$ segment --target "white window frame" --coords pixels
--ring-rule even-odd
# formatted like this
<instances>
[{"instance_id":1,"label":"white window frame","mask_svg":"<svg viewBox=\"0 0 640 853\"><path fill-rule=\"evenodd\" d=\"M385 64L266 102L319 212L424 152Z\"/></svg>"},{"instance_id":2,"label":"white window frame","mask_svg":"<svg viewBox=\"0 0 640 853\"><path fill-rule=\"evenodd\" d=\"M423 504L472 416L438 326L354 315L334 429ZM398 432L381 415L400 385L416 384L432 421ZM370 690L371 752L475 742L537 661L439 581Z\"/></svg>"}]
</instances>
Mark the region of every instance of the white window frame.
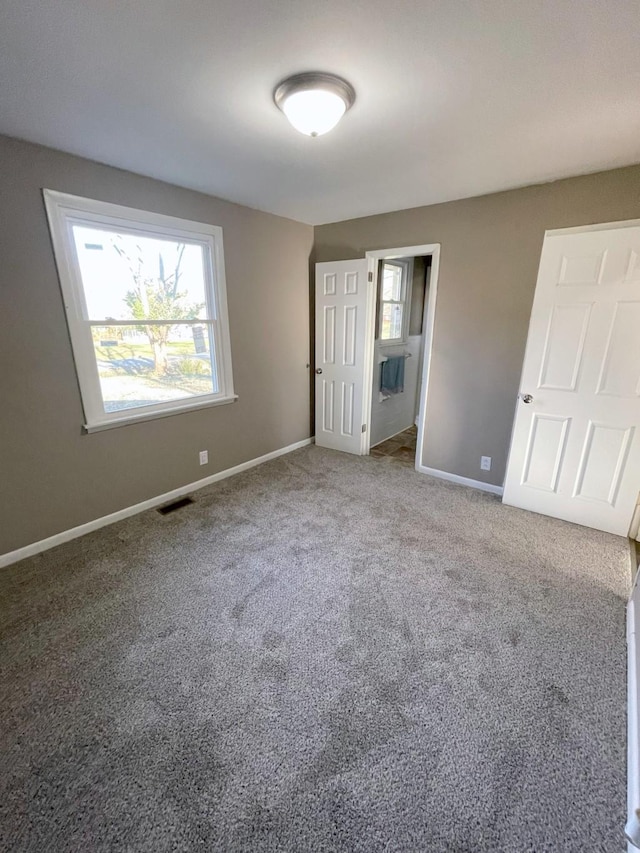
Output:
<instances>
[{"instance_id":1,"label":"white window frame","mask_svg":"<svg viewBox=\"0 0 640 853\"><path fill-rule=\"evenodd\" d=\"M408 259L382 259L379 268L379 310L378 343L381 347L392 347L407 343L409 330L413 273L413 258ZM402 329L401 337L390 339L382 339L383 309L384 304L402 304L403 308ZM403 298L399 300L383 300L382 296L383 290L383 269L385 265L402 267L402 275L401 293Z\"/></svg>"},{"instance_id":2,"label":"white window frame","mask_svg":"<svg viewBox=\"0 0 640 853\"><path fill-rule=\"evenodd\" d=\"M83 405L86 431L91 432L171 415L200 408L230 403L237 399L233 389L233 383L222 231L221 227L177 218L45 189L43 192ZM213 347L212 360L216 367L218 392L111 412L105 412L91 331L92 326L119 324L112 321L101 323L89 319L82 280L72 230L73 225L103 226L149 237L162 237L203 246L206 300L208 317L200 321L212 327ZM127 321L121 321L120 325L133 325Z\"/></svg>"}]
</instances>

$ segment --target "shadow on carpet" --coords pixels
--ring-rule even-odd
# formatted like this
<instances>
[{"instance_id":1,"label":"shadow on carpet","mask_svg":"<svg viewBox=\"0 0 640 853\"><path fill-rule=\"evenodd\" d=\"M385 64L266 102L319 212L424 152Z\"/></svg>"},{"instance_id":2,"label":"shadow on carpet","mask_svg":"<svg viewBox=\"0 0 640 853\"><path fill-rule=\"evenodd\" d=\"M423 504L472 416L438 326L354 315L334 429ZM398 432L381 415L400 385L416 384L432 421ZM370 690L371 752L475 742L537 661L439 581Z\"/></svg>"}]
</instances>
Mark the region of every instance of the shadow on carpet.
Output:
<instances>
[{"instance_id":1,"label":"shadow on carpet","mask_svg":"<svg viewBox=\"0 0 640 853\"><path fill-rule=\"evenodd\" d=\"M353 853L501 851L621 851L625 813L625 599L630 581L626 540L503 506L495 497L418 474L405 466L308 447L195 493L195 504L164 518L152 510L10 567L0 574L2 657L0 846L10 851L349 851Z\"/></svg>"}]
</instances>

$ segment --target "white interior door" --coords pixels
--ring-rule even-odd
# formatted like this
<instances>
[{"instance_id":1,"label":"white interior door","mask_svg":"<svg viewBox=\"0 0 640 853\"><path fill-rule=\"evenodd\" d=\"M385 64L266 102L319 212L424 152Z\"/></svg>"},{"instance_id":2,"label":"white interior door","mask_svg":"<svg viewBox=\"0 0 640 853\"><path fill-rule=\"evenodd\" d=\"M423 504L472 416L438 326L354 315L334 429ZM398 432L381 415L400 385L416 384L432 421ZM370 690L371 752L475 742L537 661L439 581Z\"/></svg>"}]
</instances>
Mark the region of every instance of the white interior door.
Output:
<instances>
[{"instance_id":1,"label":"white interior door","mask_svg":"<svg viewBox=\"0 0 640 853\"><path fill-rule=\"evenodd\" d=\"M324 263L316 264L316 356L315 363L316 445L357 454L363 453L363 402L365 386L365 339L368 319L367 314L368 288L367 259Z\"/></svg>"},{"instance_id":2,"label":"white interior door","mask_svg":"<svg viewBox=\"0 0 640 853\"><path fill-rule=\"evenodd\" d=\"M621 535L628 534L640 487L640 222L601 225L592 230L568 230L548 233L544 241L532 313L503 498L506 503Z\"/></svg>"}]
</instances>

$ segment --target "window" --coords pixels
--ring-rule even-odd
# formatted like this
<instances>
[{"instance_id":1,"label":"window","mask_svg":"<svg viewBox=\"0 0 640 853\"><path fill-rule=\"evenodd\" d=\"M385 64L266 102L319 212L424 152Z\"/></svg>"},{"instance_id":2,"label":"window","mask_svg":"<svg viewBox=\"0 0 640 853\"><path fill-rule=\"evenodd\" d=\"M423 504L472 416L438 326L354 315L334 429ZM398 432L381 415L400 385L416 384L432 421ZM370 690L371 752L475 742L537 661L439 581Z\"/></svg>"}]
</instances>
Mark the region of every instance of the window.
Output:
<instances>
[{"instance_id":1,"label":"window","mask_svg":"<svg viewBox=\"0 0 640 853\"><path fill-rule=\"evenodd\" d=\"M398 260L388 261L381 261L380 277L379 339L382 343L395 344L407 342L410 296L410 270L411 262L406 260Z\"/></svg>"},{"instance_id":2,"label":"window","mask_svg":"<svg viewBox=\"0 0 640 853\"><path fill-rule=\"evenodd\" d=\"M44 194L84 408L87 431L91 431L195 408L234 401L221 228L44 190Z\"/></svg>"}]
</instances>

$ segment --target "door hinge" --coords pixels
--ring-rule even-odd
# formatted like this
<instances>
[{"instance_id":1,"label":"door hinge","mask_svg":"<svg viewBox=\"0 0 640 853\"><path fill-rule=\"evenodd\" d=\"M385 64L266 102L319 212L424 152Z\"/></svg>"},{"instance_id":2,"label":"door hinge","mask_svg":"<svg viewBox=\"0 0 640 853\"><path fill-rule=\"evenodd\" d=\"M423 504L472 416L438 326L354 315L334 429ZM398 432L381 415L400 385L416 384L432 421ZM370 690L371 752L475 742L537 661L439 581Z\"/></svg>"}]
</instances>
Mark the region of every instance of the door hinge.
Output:
<instances>
[{"instance_id":1,"label":"door hinge","mask_svg":"<svg viewBox=\"0 0 640 853\"><path fill-rule=\"evenodd\" d=\"M365 433L367 429L367 428L366 424L363 424L361 430L362 433Z\"/></svg>"},{"instance_id":2,"label":"door hinge","mask_svg":"<svg viewBox=\"0 0 640 853\"><path fill-rule=\"evenodd\" d=\"M374 272L370 271L368 273L368 280L369 282L373 282L373 273Z\"/></svg>"}]
</instances>

